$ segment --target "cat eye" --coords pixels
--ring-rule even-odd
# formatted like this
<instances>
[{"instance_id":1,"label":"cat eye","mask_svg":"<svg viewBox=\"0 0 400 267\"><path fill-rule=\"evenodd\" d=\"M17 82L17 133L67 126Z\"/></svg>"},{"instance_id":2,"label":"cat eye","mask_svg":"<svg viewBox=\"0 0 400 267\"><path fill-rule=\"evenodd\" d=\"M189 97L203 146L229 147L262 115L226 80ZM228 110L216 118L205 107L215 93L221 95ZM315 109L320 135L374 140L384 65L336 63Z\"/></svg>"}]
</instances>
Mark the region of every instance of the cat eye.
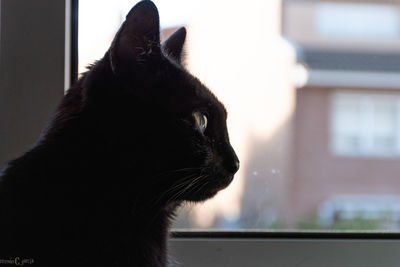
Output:
<instances>
[{"instance_id":1,"label":"cat eye","mask_svg":"<svg viewBox=\"0 0 400 267\"><path fill-rule=\"evenodd\" d=\"M204 132L207 127L207 117L203 114L200 112L194 112L193 115L194 118L197 126L198 126L202 133L204 133Z\"/></svg>"}]
</instances>

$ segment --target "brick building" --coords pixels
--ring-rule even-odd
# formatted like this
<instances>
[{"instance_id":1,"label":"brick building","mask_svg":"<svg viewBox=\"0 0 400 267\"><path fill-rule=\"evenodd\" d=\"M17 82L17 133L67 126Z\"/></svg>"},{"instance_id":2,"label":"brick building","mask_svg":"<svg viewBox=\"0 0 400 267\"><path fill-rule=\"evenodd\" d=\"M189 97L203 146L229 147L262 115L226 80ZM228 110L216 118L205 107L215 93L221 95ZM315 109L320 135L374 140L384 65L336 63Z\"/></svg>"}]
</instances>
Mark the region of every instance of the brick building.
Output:
<instances>
[{"instance_id":1,"label":"brick building","mask_svg":"<svg viewBox=\"0 0 400 267\"><path fill-rule=\"evenodd\" d=\"M287 207L289 211L288 225L295 226L300 219L317 215L322 222L331 223L339 218L352 219L358 218L375 219L388 216L392 223L389 227L398 228L400 185L400 15L400 4L395 1L300 1L292 0L283 2L283 34L296 46L298 62L306 67L308 79L297 91L296 108L294 119L293 176L291 182Z\"/></svg>"}]
</instances>

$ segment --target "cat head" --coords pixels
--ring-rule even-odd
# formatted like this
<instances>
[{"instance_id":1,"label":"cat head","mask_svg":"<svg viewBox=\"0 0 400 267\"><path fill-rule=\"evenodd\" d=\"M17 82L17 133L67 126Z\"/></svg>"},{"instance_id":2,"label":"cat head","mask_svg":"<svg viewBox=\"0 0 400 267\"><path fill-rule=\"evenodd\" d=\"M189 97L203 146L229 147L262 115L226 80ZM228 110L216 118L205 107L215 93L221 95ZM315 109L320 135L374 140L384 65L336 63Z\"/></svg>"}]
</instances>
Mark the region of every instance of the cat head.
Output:
<instances>
[{"instance_id":1,"label":"cat head","mask_svg":"<svg viewBox=\"0 0 400 267\"><path fill-rule=\"evenodd\" d=\"M154 192L163 195L166 201L173 200L201 201L213 196L220 190L228 186L239 167L239 160L230 144L226 125L227 113L224 107L212 93L197 79L187 72L181 63L186 32L185 28L180 28L161 45L160 40L160 28L157 7L150 1L141 1L131 9L114 39L110 48L102 60L95 64L86 76L83 84L85 100L91 111L101 120L96 122L103 125L101 133L109 143L110 153L118 167L132 173L125 179L135 179L137 185L139 177L146 177L146 181L139 181L145 186L152 186Z\"/></svg>"}]
</instances>

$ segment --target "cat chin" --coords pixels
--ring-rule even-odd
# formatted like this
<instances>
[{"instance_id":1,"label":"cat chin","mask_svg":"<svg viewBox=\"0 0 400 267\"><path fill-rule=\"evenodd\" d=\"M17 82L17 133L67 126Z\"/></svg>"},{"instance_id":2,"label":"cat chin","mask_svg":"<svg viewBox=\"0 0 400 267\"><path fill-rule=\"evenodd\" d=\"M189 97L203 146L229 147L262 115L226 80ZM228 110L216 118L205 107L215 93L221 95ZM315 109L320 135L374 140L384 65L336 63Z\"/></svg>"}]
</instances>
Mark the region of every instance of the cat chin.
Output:
<instances>
[{"instance_id":1,"label":"cat chin","mask_svg":"<svg viewBox=\"0 0 400 267\"><path fill-rule=\"evenodd\" d=\"M199 193L197 194L193 194L184 199L184 201L190 202L194 202L196 203L205 201L213 197L217 194L219 190L214 190L216 191L211 191Z\"/></svg>"},{"instance_id":2,"label":"cat chin","mask_svg":"<svg viewBox=\"0 0 400 267\"><path fill-rule=\"evenodd\" d=\"M232 182L234 175L228 175L221 179L220 177L212 179L214 180L210 185L209 187L205 188L203 190L195 192L191 192L189 195L184 198L185 201L194 202L200 202L204 201L213 197L220 191L226 188Z\"/></svg>"}]
</instances>

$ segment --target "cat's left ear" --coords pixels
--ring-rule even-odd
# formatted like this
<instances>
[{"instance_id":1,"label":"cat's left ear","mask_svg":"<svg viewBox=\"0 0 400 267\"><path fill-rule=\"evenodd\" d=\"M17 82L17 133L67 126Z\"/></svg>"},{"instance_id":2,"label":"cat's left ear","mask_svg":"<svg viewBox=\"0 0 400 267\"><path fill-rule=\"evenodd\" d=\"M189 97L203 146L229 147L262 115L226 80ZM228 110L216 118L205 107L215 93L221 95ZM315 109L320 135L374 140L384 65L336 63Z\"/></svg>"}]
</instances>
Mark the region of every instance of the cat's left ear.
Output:
<instances>
[{"instance_id":1,"label":"cat's left ear","mask_svg":"<svg viewBox=\"0 0 400 267\"><path fill-rule=\"evenodd\" d=\"M129 72L134 68L145 65L161 57L160 38L160 28L158 11L154 3L148 0L141 1L132 8L126 17L125 21L119 30L114 39L110 48L110 55L111 66L114 73Z\"/></svg>"},{"instance_id":2,"label":"cat's left ear","mask_svg":"<svg viewBox=\"0 0 400 267\"><path fill-rule=\"evenodd\" d=\"M167 40L163 42L162 47L162 49L163 53L179 63L182 63L183 59L183 48L186 36L186 30L183 26L181 28L174 32Z\"/></svg>"}]
</instances>

